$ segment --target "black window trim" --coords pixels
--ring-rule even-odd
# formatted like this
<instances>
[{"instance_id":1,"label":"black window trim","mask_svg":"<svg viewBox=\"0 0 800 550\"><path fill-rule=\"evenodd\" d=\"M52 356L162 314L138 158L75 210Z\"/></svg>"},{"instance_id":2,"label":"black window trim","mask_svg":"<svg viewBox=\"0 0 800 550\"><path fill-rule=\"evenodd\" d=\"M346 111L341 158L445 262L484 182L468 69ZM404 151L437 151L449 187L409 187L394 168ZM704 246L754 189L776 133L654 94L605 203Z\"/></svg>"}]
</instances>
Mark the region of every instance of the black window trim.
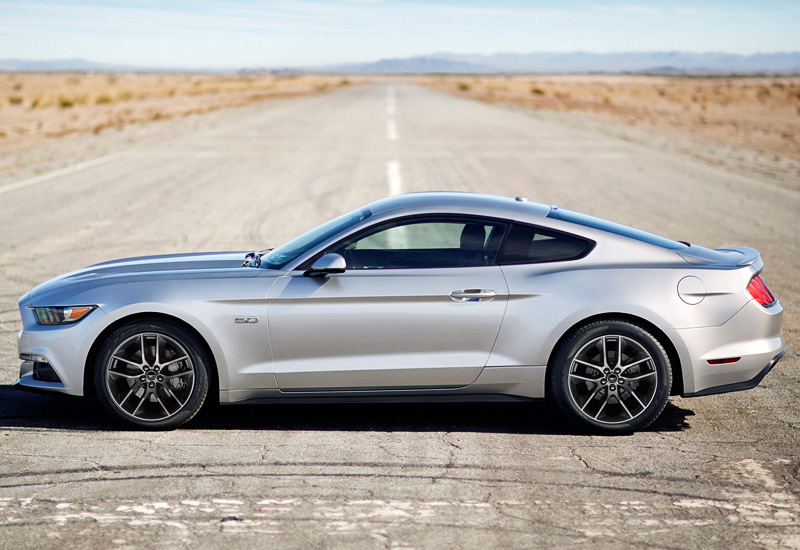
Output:
<instances>
[{"instance_id":1,"label":"black window trim","mask_svg":"<svg viewBox=\"0 0 800 550\"><path fill-rule=\"evenodd\" d=\"M512 220L472 214L467 214L443 212L437 213L427 213L411 214L394 218L376 220L372 223L336 240L297 265L292 271L306 271L319 258L352 237L369 231L376 227L386 223L403 222L407 220L422 220L432 218L448 220L448 219L461 220L470 220L483 221L503 225L502 239L493 263L487 265L492 266L500 265L498 261L503 250L508 236L510 227L516 222ZM368 270L355 270L347 269L347 271L368 272L366 271L381 272L394 271L402 269L462 269L469 266L453 267L387 268ZM477 267L487 267L485 266L473 266Z\"/></svg>"},{"instance_id":2,"label":"black window trim","mask_svg":"<svg viewBox=\"0 0 800 550\"><path fill-rule=\"evenodd\" d=\"M579 260L584 258L590 254L596 246L596 241L591 239L560 230L544 227L538 225L510 220L509 226L506 231L499 251L496 258L496 264L501 266L508 265L526 265L535 264L554 263ZM585 242L587 246L581 253L574 256L555 260L545 260L535 261L531 260L512 262L506 262L502 261L508 241L508 238L514 225L524 226L533 229L538 233L547 234L555 236L561 236Z\"/></svg>"}]
</instances>

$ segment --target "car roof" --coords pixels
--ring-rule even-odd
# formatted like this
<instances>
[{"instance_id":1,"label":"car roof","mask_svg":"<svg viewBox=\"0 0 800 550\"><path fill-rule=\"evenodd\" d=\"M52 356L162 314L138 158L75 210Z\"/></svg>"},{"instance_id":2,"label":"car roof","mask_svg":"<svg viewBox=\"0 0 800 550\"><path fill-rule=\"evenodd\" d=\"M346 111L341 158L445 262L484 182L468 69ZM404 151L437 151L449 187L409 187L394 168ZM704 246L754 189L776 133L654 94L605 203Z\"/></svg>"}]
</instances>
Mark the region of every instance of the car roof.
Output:
<instances>
[{"instance_id":1,"label":"car roof","mask_svg":"<svg viewBox=\"0 0 800 550\"><path fill-rule=\"evenodd\" d=\"M522 197L512 198L495 195L465 192L419 192L393 196L372 203L367 207L375 214L383 214L398 210L432 210L451 209L481 215L493 215L498 217L509 218L521 217L525 218L532 217L543 218L550 212L551 207L543 204L528 201Z\"/></svg>"},{"instance_id":2,"label":"car roof","mask_svg":"<svg viewBox=\"0 0 800 550\"><path fill-rule=\"evenodd\" d=\"M450 212L499 218L544 225L553 229L563 230L594 239L601 238L605 239L621 237L628 240L674 251L685 251L691 245L662 237L627 226L602 219L530 201L523 197L510 198L496 195L467 192L418 192L394 196L374 202L368 206L372 213L381 217L404 211L420 213L434 213Z\"/></svg>"}]
</instances>

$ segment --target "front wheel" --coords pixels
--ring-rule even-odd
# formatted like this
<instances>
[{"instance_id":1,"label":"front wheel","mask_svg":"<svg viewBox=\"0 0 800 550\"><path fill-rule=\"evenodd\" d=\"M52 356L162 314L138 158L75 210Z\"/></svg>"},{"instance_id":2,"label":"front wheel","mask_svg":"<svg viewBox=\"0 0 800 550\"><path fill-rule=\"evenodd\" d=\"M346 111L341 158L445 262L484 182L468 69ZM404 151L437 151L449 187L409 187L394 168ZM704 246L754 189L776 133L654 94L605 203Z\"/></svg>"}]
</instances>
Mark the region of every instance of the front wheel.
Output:
<instances>
[{"instance_id":1,"label":"front wheel","mask_svg":"<svg viewBox=\"0 0 800 550\"><path fill-rule=\"evenodd\" d=\"M645 428L658 417L666 405L671 388L671 369L669 359L661 343L644 328L624 320L604 320L587 325L577 331L564 342L557 353L550 380L554 398L563 412L571 421L594 432L609 433L624 433Z\"/></svg>"},{"instance_id":2,"label":"front wheel","mask_svg":"<svg viewBox=\"0 0 800 550\"><path fill-rule=\"evenodd\" d=\"M135 321L121 327L111 334L102 347L95 366L95 385L101 404L119 420L134 427L149 429L171 429L187 422L197 414L205 401L209 389L208 358L196 337L180 325L168 321L155 319Z\"/></svg>"}]
</instances>

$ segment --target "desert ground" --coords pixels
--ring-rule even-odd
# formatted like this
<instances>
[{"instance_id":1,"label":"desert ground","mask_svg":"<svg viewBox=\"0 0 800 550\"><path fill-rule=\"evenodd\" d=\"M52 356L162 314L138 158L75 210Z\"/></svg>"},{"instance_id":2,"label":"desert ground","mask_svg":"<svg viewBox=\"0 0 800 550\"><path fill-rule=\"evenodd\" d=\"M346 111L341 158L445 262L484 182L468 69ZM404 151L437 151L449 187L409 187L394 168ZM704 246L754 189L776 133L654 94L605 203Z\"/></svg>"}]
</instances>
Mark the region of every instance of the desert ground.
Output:
<instances>
[{"instance_id":1,"label":"desert ground","mask_svg":"<svg viewBox=\"0 0 800 550\"><path fill-rule=\"evenodd\" d=\"M62 137L41 136L25 145L18 143L0 155L0 548L291 548L531 548L800 549L800 201L800 163L795 155L713 138L701 132L556 109L555 85L537 84L555 108L546 110L527 104L475 101L457 89L455 95L396 78L343 86L335 77L323 93L278 98L202 113L94 129L90 123ZM759 249L765 261L764 279L783 305L787 354L759 386L749 391L690 399L673 396L661 417L648 429L622 438L580 434L545 404L248 405L216 408L179 430L156 433L119 429L94 401L21 392L12 387L19 371L16 342L19 296L46 280L70 270L116 258L176 252L264 249L338 215L391 193L429 190L480 191L558 205L709 247L741 245ZM0 121L9 113L50 114L66 122L82 108L106 122L105 109L133 107L138 100L31 109L32 95L0 110ZM191 109L196 96L177 94L156 99L180 109ZM772 129L769 108L753 127ZM697 111L676 107L675 120ZM789 142L765 132L765 143ZM795 111L775 108L797 120Z\"/></svg>"},{"instance_id":2,"label":"desert ground","mask_svg":"<svg viewBox=\"0 0 800 550\"><path fill-rule=\"evenodd\" d=\"M10 73L0 74L0 153L30 147L47 140L73 134L91 132L97 134L118 129L124 126L208 112L227 107L238 106L271 99L321 92L365 79L335 76L270 75L252 74L231 75L193 74L153 74L128 72L119 74L93 73L58 73L44 74Z\"/></svg>"},{"instance_id":3,"label":"desert ground","mask_svg":"<svg viewBox=\"0 0 800 550\"><path fill-rule=\"evenodd\" d=\"M416 82L463 96L492 103L517 105L529 108L563 112L571 112L626 124L658 129L800 159L800 77L711 77L624 75L530 75L475 77L453 76L419 77Z\"/></svg>"}]
</instances>

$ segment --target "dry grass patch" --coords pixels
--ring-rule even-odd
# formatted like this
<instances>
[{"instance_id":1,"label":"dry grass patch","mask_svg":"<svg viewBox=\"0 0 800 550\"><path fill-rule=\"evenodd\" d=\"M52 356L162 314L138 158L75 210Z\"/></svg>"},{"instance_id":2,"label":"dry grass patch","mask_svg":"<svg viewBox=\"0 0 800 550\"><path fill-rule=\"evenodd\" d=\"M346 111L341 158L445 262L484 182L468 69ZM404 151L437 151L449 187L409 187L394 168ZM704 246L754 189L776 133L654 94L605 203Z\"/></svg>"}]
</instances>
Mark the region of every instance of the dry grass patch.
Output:
<instances>
[{"instance_id":1,"label":"dry grass patch","mask_svg":"<svg viewBox=\"0 0 800 550\"><path fill-rule=\"evenodd\" d=\"M699 137L800 159L800 77L770 78L766 77L720 78L592 75L479 76L468 78L463 76L416 77L417 83L481 101L519 105L540 109L575 112L625 123L677 131Z\"/></svg>"},{"instance_id":2,"label":"dry grass patch","mask_svg":"<svg viewBox=\"0 0 800 550\"><path fill-rule=\"evenodd\" d=\"M88 132L101 133L113 128L205 112L277 98L329 91L341 87L365 82L366 78L333 76L214 75L180 74L93 74L57 73L48 74L0 73L0 152L33 146L45 140L71 134Z\"/></svg>"}]
</instances>

